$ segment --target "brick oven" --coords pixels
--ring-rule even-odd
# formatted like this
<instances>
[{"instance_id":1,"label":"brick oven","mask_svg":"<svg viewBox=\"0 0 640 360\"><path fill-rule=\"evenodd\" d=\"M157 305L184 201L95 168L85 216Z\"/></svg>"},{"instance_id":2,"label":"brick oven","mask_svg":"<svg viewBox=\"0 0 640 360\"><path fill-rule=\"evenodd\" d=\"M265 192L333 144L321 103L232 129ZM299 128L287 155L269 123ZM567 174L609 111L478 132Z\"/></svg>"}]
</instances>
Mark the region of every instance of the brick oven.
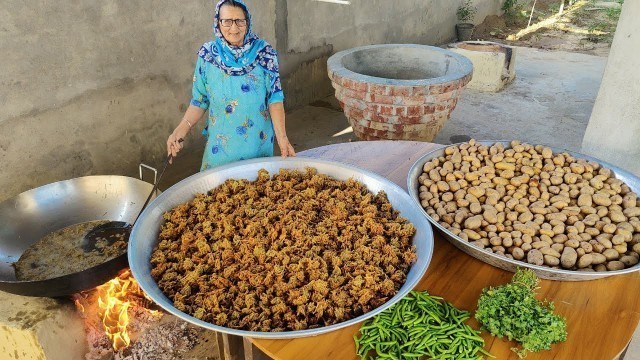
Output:
<instances>
[{"instance_id":1,"label":"brick oven","mask_svg":"<svg viewBox=\"0 0 640 360\"><path fill-rule=\"evenodd\" d=\"M328 61L328 72L338 100L356 136L364 140L377 140L382 139L431 141L442 128L457 104L460 94L472 76L473 64L463 56L444 49L423 45L399 44L366 46L347 50L335 54Z\"/></svg>"}]
</instances>

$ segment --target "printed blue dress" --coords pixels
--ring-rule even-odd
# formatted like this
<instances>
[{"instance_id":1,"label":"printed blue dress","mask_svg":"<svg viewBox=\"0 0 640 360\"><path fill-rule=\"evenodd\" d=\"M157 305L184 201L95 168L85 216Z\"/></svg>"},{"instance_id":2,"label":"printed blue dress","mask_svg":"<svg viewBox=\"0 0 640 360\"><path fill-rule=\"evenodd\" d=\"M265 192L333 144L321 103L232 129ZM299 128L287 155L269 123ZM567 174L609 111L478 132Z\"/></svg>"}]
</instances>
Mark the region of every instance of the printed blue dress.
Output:
<instances>
[{"instance_id":1,"label":"printed blue dress","mask_svg":"<svg viewBox=\"0 0 640 360\"><path fill-rule=\"evenodd\" d=\"M252 158L273 156L274 131L268 109L269 104L284 101L283 91L273 92L271 74L258 65L252 71L245 75L228 75L214 65L199 57L197 63L194 78L191 104L209 111L205 128L203 134L208 138L202 162L201 171L230 162Z\"/></svg>"}]
</instances>

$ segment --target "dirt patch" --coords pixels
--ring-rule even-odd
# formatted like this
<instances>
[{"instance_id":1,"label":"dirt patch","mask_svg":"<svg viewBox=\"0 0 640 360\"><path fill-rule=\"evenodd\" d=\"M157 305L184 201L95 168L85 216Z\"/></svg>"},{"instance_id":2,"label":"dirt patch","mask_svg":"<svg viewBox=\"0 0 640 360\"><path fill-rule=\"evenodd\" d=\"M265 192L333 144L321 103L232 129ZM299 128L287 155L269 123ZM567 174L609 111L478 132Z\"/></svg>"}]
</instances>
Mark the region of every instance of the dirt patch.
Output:
<instances>
[{"instance_id":1,"label":"dirt patch","mask_svg":"<svg viewBox=\"0 0 640 360\"><path fill-rule=\"evenodd\" d=\"M581 0L570 3L570 0L557 0L537 0L534 7L532 2L520 1L508 12L501 16L489 16L480 24L476 28L473 35L474 39L494 41L509 45L531 47L552 50L559 50L584 53L601 56L607 56L609 52L621 10L621 0L598 1L594 0Z\"/></svg>"}]
</instances>

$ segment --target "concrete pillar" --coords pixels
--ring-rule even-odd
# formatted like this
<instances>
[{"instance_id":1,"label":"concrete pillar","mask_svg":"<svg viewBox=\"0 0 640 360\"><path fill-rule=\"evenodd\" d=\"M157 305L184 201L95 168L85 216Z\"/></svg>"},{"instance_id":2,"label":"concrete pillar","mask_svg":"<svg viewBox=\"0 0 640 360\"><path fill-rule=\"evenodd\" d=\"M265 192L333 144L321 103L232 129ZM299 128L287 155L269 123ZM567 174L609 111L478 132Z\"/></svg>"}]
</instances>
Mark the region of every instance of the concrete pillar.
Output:
<instances>
[{"instance_id":1,"label":"concrete pillar","mask_svg":"<svg viewBox=\"0 0 640 360\"><path fill-rule=\"evenodd\" d=\"M637 20L640 16L640 1L625 1L614 38L602 82L583 141L582 152L611 163L640 176L640 142L638 138L640 134L640 56L638 56L640 47L640 34L637 30Z\"/></svg>"}]
</instances>

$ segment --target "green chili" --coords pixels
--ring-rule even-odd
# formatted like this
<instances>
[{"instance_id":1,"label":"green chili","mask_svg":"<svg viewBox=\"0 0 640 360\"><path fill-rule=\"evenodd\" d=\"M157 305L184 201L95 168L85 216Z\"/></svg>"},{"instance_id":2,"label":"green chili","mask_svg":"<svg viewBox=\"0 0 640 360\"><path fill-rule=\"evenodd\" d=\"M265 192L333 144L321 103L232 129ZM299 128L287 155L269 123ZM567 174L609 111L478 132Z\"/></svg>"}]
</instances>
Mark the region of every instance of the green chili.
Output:
<instances>
[{"instance_id":1,"label":"green chili","mask_svg":"<svg viewBox=\"0 0 640 360\"><path fill-rule=\"evenodd\" d=\"M360 334L354 337L357 355L362 359L373 359L377 358L392 359L419 359L425 357L431 359L453 360L464 359L482 359L484 355L492 357L484 348L484 340L477 335L480 333L463 323L470 318L470 313L456 308L439 297L431 296L426 292L419 292L413 291L391 308L386 310L375 317L366 321L360 329Z\"/></svg>"}]
</instances>

